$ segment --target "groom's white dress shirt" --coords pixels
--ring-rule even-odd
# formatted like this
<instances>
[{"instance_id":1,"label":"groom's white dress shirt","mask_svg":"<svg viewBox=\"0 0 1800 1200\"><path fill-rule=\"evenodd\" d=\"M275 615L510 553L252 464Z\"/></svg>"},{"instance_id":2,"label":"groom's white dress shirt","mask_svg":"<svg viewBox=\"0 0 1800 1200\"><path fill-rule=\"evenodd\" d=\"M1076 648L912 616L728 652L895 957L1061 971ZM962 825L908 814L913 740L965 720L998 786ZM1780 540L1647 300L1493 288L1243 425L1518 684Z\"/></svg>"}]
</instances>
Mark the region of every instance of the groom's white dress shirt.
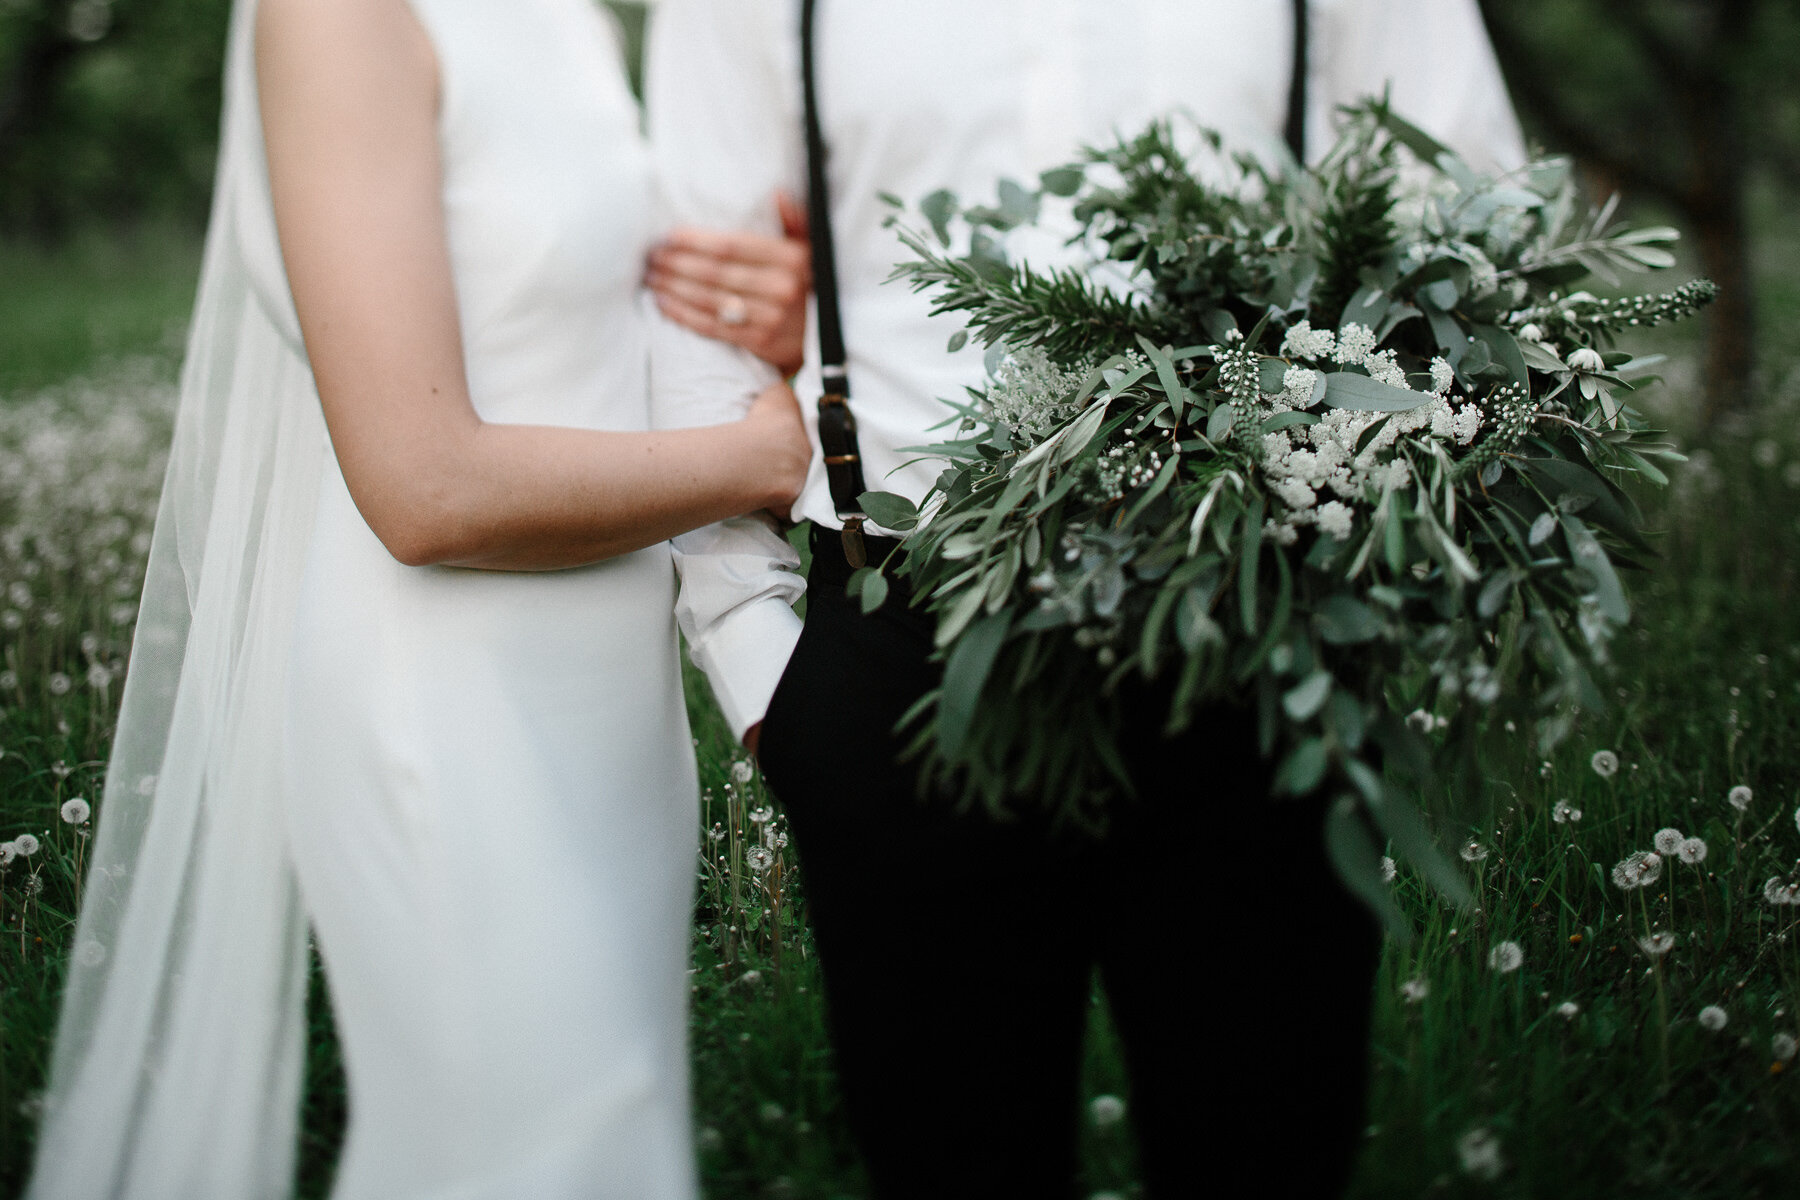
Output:
<instances>
[{"instance_id":1,"label":"groom's white dress shirt","mask_svg":"<svg viewBox=\"0 0 1800 1200\"><path fill-rule=\"evenodd\" d=\"M1227 145L1277 154L1291 80L1293 20L1288 0L818 0L819 91L852 390L868 487L920 499L941 469L910 450L944 437L945 404L984 378L980 347L946 352L957 318L929 316L930 299L886 280L905 252L889 227L885 193L913 205L943 187L970 203L991 200L1002 176L1032 184L1043 169L1074 160L1078 148L1137 132L1154 117L1177 110L1224 134ZM805 196L797 0L661 0L654 12L645 82L651 134L671 219L686 224L777 233L774 190ZM1395 108L1484 168L1521 163L1524 146L1474 0L1313 0L1307 143L1315 154L1329 144L1336 105L1389 89ZM746 517L675 539L682 581L679 615L695 661L707 674L736 733L760 719L797 637L795 557L769 525ZM653 362L657 422L668 428L733 420L774 373L745 352L663 324ZM795 514L833 528L839 525L817 457ZM809 340L806 365L794 384L811 424L819 391L817 345Z\"/></svg>"}]
</instances>

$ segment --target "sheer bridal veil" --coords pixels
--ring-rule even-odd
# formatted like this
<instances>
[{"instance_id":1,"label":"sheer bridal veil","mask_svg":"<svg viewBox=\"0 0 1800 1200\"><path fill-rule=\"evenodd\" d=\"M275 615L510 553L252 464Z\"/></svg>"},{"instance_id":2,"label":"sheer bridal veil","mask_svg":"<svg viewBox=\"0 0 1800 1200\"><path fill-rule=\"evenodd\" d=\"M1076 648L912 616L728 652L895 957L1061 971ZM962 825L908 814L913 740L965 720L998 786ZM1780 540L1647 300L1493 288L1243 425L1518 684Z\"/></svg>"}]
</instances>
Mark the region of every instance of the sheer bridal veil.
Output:
<instances>
[{"instance_id":1,"label":"sheer bridal veil","mask_svg":"<svg viewBox=\"0 0 1800 1200\"><path fill-rule=\"evenodd\" d=\"M69 972L28 1200L260 1200L290 1194L303 1061L307 927L286 853L279 770L288 637L328 443L281 264L270 205L252 59L255 0L237 0L230 24L220 156L213 207L171 455Z\"/></svg>"}]
</instances>

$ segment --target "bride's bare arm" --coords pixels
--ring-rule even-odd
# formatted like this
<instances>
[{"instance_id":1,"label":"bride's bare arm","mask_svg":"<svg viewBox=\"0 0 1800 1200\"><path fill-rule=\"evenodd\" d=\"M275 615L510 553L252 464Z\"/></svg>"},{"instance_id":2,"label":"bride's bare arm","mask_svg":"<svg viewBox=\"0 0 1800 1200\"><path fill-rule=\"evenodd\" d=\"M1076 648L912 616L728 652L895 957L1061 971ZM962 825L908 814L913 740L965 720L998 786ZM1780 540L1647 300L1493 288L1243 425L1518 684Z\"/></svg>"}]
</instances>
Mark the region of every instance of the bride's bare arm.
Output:
<instances>
[{"instance_id":1,"label":"bride's bare arm","mask_svg":"<svg viewBox=\"0 0 1800 1200\"><path fill-rule=\"evenodd\" d=\"M403 563L478 566L500 569L554 569L605 559L724 518L763 508L786 509L800 488L810 453L793 396L779 385L762 394L744 419L730 425L667 432L617 433L485 423L470 400L445 225L437 132L438 72L432 45L404 0L264 0L257 17L257 70L276 217L288 276L336 455L359 510L386 547Z\"/></svg>"}]
</instances>

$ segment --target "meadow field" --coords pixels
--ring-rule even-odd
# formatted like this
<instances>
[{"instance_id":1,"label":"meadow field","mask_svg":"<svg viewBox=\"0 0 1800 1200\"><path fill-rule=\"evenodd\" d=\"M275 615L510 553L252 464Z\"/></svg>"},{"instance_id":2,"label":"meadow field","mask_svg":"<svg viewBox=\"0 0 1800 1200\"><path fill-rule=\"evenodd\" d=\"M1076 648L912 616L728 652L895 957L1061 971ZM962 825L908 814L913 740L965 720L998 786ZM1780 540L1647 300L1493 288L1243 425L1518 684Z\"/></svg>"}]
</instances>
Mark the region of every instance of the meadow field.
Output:
<instances>
[{"instance_id":1,"label":"meadow field","mask_svg":"<svg viewBox=\"0 0 1800 1200\"><path fill-rule=\"evenodd\" d=\"M1510 729L1492 730L1484 821L1440 820L1443 841L1460 847L1478 902L1470 911L1446 907L1402 866L1391 884L1418 934L1386 946L1377 989L1370 1116L1354 1197L1770 1198L1794 1194L1800 1142L1800 436L1800 233L1771 196L1761 226L1765 369L1746 413L1702 433L1693 426L1693 369L1678 356L1654 402L1693 453L1666 494L1646 495L1662 557L1634 579L1634 628L1619 642L1609 710L1584 714L1574 736L1546 758ZM21 1190L132 625L174 402L181 336L199 249L191 234L146 232L46 252L0 242L0 841L0 1198ZM693 943L693 1041L698 1140L709 1197L837 1197L865 1194L838 1109L806 919L804 871L786 842L783 820L690 672L690 704L705 796ZM1128 1089L1098 995L1088 1054L1084 1195L1134 1196ZM1193 1018L1231 1038L1233 1014L1259 1002L1255 966L1210 955L1207 927L1260 919L1252 896L1238 908L1167 913L1170 953L1192 963ZM301 1194L325 1196L345 1112L326 989L316 966ZM525 851L502 851L479 867L479 886L503 889ZM1208 855L1261 852L1207 843L1204 811L1194 813L1196 897ZM1272 1131L1304 1155L1307 1129ZM1427 809L1448 815L1451 797L1425 796ZM1276 953L1290 930L1265 930Z\"/></svg>"}]
</instances>

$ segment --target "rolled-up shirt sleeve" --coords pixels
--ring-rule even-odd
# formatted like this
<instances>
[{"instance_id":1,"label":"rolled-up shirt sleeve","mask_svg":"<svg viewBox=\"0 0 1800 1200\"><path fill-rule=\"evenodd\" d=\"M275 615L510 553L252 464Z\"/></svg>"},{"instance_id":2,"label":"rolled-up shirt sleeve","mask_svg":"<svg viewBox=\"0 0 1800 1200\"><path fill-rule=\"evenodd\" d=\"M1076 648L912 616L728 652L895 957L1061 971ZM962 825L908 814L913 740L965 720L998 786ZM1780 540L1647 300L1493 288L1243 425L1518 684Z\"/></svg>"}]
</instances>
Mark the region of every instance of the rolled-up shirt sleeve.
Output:
<instances>
[{"instance_id":1,"label":"rolled-up shirt sleeve","mask_svg":"<svg viewBox=\"0 0 1800 1200\"><path fill-rule=\"evenodd\" d=\"M780 228L772 197L777 187L789 187L798 130L787 130L790 101L778 68L767 53L769 25L782 5L752 0L667 0L654 9L646 66L646 96L664 206L669 223L773 233ZM762 718L799 635L800 623L791 606L804 590L797 554L765 515L746 515L673 538L674 559L681 580L676 615L695 665L706 675L731 730L739 739ZM773 368L736 347L700 336L663 318L646 297L651 327L651 422L662 429L714 425L739 419L755 396L778 377Z\"/></svg>"}]
</instances>

